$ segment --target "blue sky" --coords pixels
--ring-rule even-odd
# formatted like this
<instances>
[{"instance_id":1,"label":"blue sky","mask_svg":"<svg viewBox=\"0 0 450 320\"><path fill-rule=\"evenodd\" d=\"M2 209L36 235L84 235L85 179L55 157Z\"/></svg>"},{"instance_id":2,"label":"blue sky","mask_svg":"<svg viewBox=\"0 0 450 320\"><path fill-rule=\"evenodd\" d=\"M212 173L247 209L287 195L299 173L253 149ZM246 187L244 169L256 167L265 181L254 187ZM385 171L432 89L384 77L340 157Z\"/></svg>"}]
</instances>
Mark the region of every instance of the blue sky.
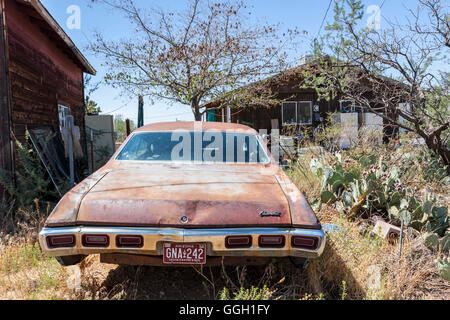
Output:
<instances>
[{"instance_id":1,"label":"blue sky","mask_svg":"<svg viewBox=\"0 0 450 320\"><path fill-rule=\"evenodd\" d=\"M100 5L91 5L89 0L40 0L87 58L97 71L97 76L93 78L92 82L102 81L105 71L101 66L102 62L85 48L93 38L93 33L98 30L111 39L127 38L130 34L130 23L120 15ZM329 4L329 0L247 0L248 5L252 7L253 16L272 24L280 22L284 28L291 28L295 27L308 32L308 39L314 38L317 34ZM128 97L121 95L121 89L114 89L102 84L98 90L90 97L98 103L104 113L120 115L137 122L137 99L132 100ZM187 120L194 120L190 107L181 105L171 105L164 101L156 101L152 106L148 100L145 104L145 124L164 121ZM362 0L367 9L371 5L382 5L381 14L383 18L392 19L406 15L406 8L414 8L418 5L416 0ZM141 7L157 7L170 10L175 10L186 6L186 0L135 0ZM67 20L71 15L66 10L73 5L78 6L81 10L81 29L68 29ZM295 55L299 57L307 52L309 48L309 42L305 40L304 45ZM327 21L331 21L333 17L332 6L327 17ZM367 20L371 16L370 12L366 14ZM382 19L381 28L386 20Z\"/></svg>"}]
</instances>

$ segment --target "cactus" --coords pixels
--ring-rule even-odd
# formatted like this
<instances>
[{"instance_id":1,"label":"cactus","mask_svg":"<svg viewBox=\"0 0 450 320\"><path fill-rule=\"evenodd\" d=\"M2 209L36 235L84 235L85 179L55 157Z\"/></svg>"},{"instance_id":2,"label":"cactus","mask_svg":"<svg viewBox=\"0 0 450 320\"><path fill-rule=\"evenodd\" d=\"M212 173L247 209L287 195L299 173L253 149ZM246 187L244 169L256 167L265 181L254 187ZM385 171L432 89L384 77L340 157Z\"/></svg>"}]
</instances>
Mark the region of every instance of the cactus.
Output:
<instances>
[{"instance_id":1,"label":"cactus","mask_svg":"<svg viewBox=\"0 0 450 320\"><path fill-rule=\"evenodd\" d=\"M435 233L428 232L423 235L424 245L431 250L437 251L439 247L439 238L437 234Z\"/></svg>"},{"instance_id":2,"label":"cactus","mask_svg":"<svg viewBox=\"0 0 450 320\"><path fill-rule=\"evenodd\" d=\"M447 234L439 240L439 247L441 251L442 252L446 253L450 251L450 235L448 234Z\"/></svg>"},{"instance_id":3,"label":"cactus","mask_svg":"<svg viewBox=\"0 0 450 320\"><path fill-rule=\"evenodd\" d=\"M404 226L408 226L410 224L411 220L411 213L406 209L402 209L399 213L399 218L404 224Z\"/></svg>"},{"instance_id":4,"label":"cactus","mask_svg":"<svg viewBox=\"0 0 450 320\"><path fill-rule=\"evenodd\" d=\"M333 193L331 193L331 192L326 190L321 193L321 202L324 203L331 204L335 202L337 200Z\"/></svg>"},{"instance_id":5,"label":"cactus","mask_svg":"<svg viewBox=\"0 0 450 320\"><path fill-rule=\"evenodd\" d=\"M418 231L421 231L423 227L424 224L420 221L419 220L415 220L411 222L410 225L412 228Z\"/></svg>"},{"instance_id":6,"label":"cactus","mask_svg":"<svg viewBox=\"0 0 450 320\"><path fill-rule=\"evenodd\" d=\"M437 206L434 195L427 194L425 201L420 201L413 196L414 190L406 189L401 180L402 172L398 166L389 167L383 163L382 158L377 159L374 155L364 156L356 160L350 159L342 160L342 154L337 154L337 162L333 168L325 166L318 159L313 159L310 164L311 170L319 176L322 180L320 203L334 204L338 210L352 218L367 213L371 214L376 211L386 214L393 221L401 221L408 226L420 232L426 232L424 238L426 245L434 250L441 250L448 251L449 243L449 235L444 235L450 224L447 206Z\"/></svg>"},{"instance_id":7,"label":"cactus","mask_svg":"<svg viewBox=\"0 0 450 320\"><path fill-rule=\"evenodd\" d=\"M439 261L438 264L439 275L444 279L448 281L450 281L450 263L447 261Z\"/></svg>"}]
</instances>

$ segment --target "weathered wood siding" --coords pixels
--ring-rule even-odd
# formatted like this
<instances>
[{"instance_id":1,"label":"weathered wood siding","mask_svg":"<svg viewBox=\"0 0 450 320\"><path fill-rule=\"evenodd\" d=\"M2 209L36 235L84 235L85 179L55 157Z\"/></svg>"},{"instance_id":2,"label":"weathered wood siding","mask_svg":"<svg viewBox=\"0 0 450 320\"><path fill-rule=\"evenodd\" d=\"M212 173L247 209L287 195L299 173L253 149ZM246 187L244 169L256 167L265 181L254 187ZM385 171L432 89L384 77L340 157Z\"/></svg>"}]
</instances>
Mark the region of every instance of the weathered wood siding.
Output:
<instances>
[{"instance_id":1,"label":"weathered wood siding","mask_svg":"<svg viewBox=\"0 0 450 320\"><path fill-rule=\"evenodd\" d=\"M10 132L10 102L8 72L8 66L6 32L4 27L5 23L4 0L0 0L0 169L10 171L12 168L12 158ZM5 194L4 188L0 184L0 202Z\"/></svg>"},{"instance_id":2,"label":"weathered wood siding","mask_svg":"<svg viewBox=\"0 0 450 320\"><path fill-rule=\"evenodd\" d=\"M83 126L84 111L83 107L83 73L79 66L62 51L58 43L54 41L27 15L21 12L20 8L14 0L6 0L6 17L9 51L9 69L11 93L11 112L12 130L16 138L20 140L24 138L26 128L33 128L45 126L52 126L55 130L59 130L58 109L58 103L70 107L75 119L75 125Z\"/></svg>"},{"instance_id":3,"label":"weathered wood siding","mask_svg":"<svg viewBox=\"0 0 450 320\"><path fill-rule=\"evenodd\" d=\"M269 85L272 91L277 93L276 98L282 101L311 101L313 106L319 104L319 116L325 119L328 113L332 113L339 110L339 100L326 101L325 99L319 100L316 91L311 88L300 88L301 76L297 73L292 73L290 76L278 78L275 83ZM269 130L272 128L271 123L271 119L278 119L279 124L278 127L282 129L282 109L280 104L272 108L262 107L253 107L245 106L238 108L231 109L231 122L235 123L244 121L253 123L256 130L265 129ZM222 122L222 110L218 110L216 114L216 121ZM315 119L313 114L313 127L317 126L320 122ZM224 114L225 122L228 116L225 109ZM210 104L214 108L214 101Z\"/></svg>"}]
</instances>

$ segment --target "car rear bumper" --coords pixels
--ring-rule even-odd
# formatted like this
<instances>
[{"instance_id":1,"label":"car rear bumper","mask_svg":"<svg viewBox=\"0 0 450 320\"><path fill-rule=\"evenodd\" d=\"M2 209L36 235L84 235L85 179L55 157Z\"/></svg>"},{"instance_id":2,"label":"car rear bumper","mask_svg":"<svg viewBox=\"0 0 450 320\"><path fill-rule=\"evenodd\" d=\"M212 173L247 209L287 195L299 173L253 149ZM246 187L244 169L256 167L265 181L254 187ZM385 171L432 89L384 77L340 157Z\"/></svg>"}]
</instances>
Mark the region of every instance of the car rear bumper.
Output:
<instances>
[{"instance_id":1,"label":"car rear bumper","mask_svg":"<svg viewBox=\"0 0 450 320\"><path fill-rule=\"evenodd\" d=\"M207 256L214 257L287 257L318 258L322 253L325 246L325 233L321 230L293 228L234 228L212 229L192 229L156 228L109 227L79 226L75 227L43 228L39 235L39 242L44 253L49 256L59 256L82 255L115 253L159 256L163 256L163 243L167 242L180 243L205 243L207 250ZM47 236L56 236L59 235L74 235L76 241L74 247L56 248L50 248L46 240ZM128 248L118 247L115 240L118 235L138 235L143 237L143 244L141 248ZM259 247L258 238L263 235L283 235L286 241L283 248ZM252 236L252 242L250 248L227 248L225 244L226 236ZM82 235L107 235L110 243L105 247L85 247L82 243ZM294 236L313 237L318 238L317 247L313 250L293 247L291 240Z\"/></svg>"}]
</instances>

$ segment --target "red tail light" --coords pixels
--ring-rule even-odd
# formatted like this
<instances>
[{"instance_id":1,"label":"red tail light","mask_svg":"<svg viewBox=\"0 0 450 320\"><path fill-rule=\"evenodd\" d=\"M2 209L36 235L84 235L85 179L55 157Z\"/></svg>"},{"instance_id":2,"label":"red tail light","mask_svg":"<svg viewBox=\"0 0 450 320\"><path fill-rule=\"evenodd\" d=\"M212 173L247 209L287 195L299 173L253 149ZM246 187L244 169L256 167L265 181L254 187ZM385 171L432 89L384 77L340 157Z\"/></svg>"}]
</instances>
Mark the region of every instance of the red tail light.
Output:
<instances>
[{"instance_id":1,"label":"red tail light","mask_svg":"<svg viewBox=\"0 0 450 320\"><path fill-rule=\"evenodd\" d=\"M109 245L109 236L107 235L89 235L87 234L82 236L82 243L84 247L108 247Z\"/></svg>"},{"instance_id":2,"label":"red tail light","mask_svg":"<svg viewBox=\"0 0 450 320\"><path fill-rule=\"evenodd\" d=\"M142 236L138 235L118 235L116 238L116 246L122 248L142 248L144 243L144 240Z\"/></svg>"},{"instance_id":3,"label":"red tail light","mask_svg":"<svg viewBox=\"0 0 450 320\"><path fill-rule=\"evenodd\" d=\"M285 245L285 237L281 235L261 235L258 240L259 246L259 247L272 248L283 248Z\"/></svg>"},{"instance_id":4,"label":"red tail light","mask_svg":"<svg viewBox=\"0 0 450 320\"><path fill-rule=\"evenodd\" d=\"M227 248L247 248L251 247L252 243L252 237L250 236L227 236L225 240L225 244Z\"/></svg>"},{"instance_id":5,"label":"red tail light","mask_svg":"<svg viewBox=\"0 0 450 320\"><path fill-rule=\"evenodd\" d=\"M61 248L74 247L76 243L75 235L59 235L55 236L47 236L46 239L47 244L50 249L57 248Z\"/></svg>"},{"instance_id":6,"label":"red tail light","mask_svg":"<svg viewBox=\"0 0 450 320\"><path fill-rule=\"evenodd\" d=\"M319 242L319 238L315 237L299 236L293 236L292 239L292 247L297 248L312 250L313 250L317 249Z\"/></svg>"}]
</instances>

